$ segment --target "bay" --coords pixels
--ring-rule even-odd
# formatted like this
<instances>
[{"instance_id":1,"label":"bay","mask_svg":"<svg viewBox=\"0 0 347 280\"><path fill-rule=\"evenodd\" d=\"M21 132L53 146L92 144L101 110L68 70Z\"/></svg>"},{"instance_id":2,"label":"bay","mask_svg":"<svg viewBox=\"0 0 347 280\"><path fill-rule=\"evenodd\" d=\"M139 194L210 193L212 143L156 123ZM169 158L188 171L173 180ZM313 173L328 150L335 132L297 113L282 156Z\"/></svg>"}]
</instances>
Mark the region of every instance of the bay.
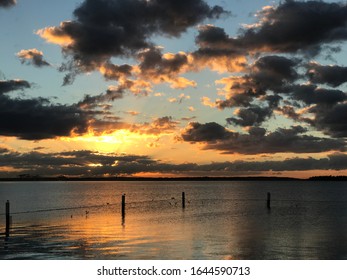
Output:
<instances>
[{"instance_id":1,"label":"bay","mask_svg":"<svg viewBox=\"0 0 347 280\"><path fill-rule=\"evenodd\" d=\"M347 259L347 186L345 182L279 181L145 181L130 181L91 182L0 182L0 259L183 259ZM5 204L8 199L11 204L12 225L9 237L5 237ZM126 216L121 215L121 195L126 194ZM267 192L271 193L271 211L266 206ZM182 209L181 198L182 192L185 192L186 204Z\"/></svg>"}]
</instances>

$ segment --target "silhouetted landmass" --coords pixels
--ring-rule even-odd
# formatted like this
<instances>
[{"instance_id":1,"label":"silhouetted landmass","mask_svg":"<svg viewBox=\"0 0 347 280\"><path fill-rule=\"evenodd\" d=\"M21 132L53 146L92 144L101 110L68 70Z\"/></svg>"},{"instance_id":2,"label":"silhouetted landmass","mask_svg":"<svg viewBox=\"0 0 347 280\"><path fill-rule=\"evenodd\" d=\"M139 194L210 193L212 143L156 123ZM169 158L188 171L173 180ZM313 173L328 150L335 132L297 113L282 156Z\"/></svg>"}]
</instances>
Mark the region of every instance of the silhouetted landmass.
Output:
<instances>
[{"instance_id":1,"label":"silhouetted landmass","mask_svg":"<svg viewBox=\"0 0 347 280\"><path fill-rule=\"evenodd\" d=\"M307 180L314 181L347 181L347 176L313 176L315 177L311 177Z\"/></svg>"},{"instance_id":2,"label":"silhouetted landmass","mask_svg":"<svg viewBox=\"0 0 347 280\"><path fill-rule=\"evenodd\" d=\"M14 178L0 178L0 181L291 181L304 180L302 179L286 177L264 177L260 176L258 177L36 177Z\"/></svg>"}]
</instances>

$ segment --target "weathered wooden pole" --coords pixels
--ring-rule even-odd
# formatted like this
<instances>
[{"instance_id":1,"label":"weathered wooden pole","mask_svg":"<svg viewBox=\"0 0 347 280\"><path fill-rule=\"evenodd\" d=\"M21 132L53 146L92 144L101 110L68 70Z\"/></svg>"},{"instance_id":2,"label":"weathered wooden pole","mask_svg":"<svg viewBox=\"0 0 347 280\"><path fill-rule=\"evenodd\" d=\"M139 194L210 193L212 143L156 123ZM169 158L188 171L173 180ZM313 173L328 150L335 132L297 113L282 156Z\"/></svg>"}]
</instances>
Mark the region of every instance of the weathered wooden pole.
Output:
<instances>
[{"instance_id":1,"label":"weathered wooden pole","mask_svg":"<svg viewBox=\"0 0 347 280\"><path fill-rule=\"evenodd\" d=\"M9 237L10 233L10 203L8 199L6 202L6 237Z\"/></svg>"},{"instance_id":2,"label":"weathered wooden pole","mask_svg":"<svg viewBox=\"0 0 347 280\"><path fill-rule=\"evenodd\" d=\"M182 192L182 208L185 208L185 192Z\"/></svg>"},{"instance_id":3,"label":"weathered wooden pole","mask_svg":"<svg viewBox=\"0 0 347 280\"><path fill-rule=\"evenodd\" d=\"M271 194L269 191L267 194L267 208L270 209L271 209Z\"/></svg>"},{"instance_id":4,"label":"weathered wooden pole","mask_svg":"<svg viewBox=\"0 0 347 280\"><path fill-rule=\"evenodd\" d=\"M125 194L122 195L121 210L122 216L124 219L125 213Z\"/></svg>"}]
</instances>

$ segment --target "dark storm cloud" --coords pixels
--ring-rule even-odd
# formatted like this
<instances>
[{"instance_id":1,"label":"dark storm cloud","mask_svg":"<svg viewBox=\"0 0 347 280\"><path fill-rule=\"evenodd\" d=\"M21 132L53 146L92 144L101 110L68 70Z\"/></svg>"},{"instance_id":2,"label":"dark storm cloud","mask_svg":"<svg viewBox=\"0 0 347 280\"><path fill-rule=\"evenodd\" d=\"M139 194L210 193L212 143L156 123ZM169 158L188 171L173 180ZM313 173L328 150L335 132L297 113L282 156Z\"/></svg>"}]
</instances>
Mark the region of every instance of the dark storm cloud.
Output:
<instances>
[{"instance_id":1,"label":"dark storm cloud","mask_svg":"<svg viewBox=\"0 0 347 280\"><path fill-rule=\"evenodd\" d=\"M253 106L246 108L242 108L238 110L236 114L238 118L232 117L226 119L226 120L229 124L233 124L241 126L253 126L262 124L264 121L271 117L273 113L272 109L268 107L264 107L264 108L259 106L253 105Z\"/></svg>"},{"instance_id":2,"label":"dark storm cloud","mask_svg":"<svg viewBox=\"0 0 347 280\"><path fill-rule=\"evenodd\" d=\"M291 89L292 91L287 98L294 102L295 106L286 105L281 107L277 107L275 110L296 121L304 122L309 124L314 128L330 136L340 138L347 137L347 106L346 102L347 98L347 94L341 90L320 88L315 85L309 84L303 85L294 85ZM294 108L306 107L307 106L304 113L297 113ZM308 117L303 114L311 114L312 116Z\"/></svg>"},{"instance_id":3,"label":"dark storm cloud","mask_svg":"<svg viewBox=\"0 0 347 280\"><path fill-rule=\"evenodd\" d=\"M83 99L77 104L80 108L87 109L96 108L94 107L102 106L104 101L105 102L113 101L117 99L122 99L124 95L124 91L128 88L126 83L125 85L121 85L114 87L109 87L106 91L106 92L95 96L85 95Z\"/></svg>"},{"instance_id":4,"label":"dark storm cloud","mask_svg":"<svg viewBox=\"0 0 347 280\"><path fill-rule=\"evenodd\" d=\"M228 55L229 56L234 57L245 54L241 47L237 45L237 40L228 36L224 29L216 26L210 25L206 25L199 28L199 32L195 39L196 44L199 46L199 49L192 54L197 57L216 57Z\"/></svg>"},{"instance_id":5,"label":"dark storm cloud","mask_svg":"<svg viewBox=\"0 0 347 280\"><path fill-rule=\"evenodd\" d=\"M309 111L314 114L315 114L314 125L317 129L324 131L325 133L334 137L347 137L347 106L346 102L341 104L337 104L333 107L329 107L320 105L314 107Z\"/></svg>"},{"instance_id":6,"label":"dark storm cloud","mask_svg":"<svg viewBox=\"0 0 347 280\"><path fill-rule=\"evenodd\" d=\"M311 63L307 65L308 70L306 74L311 82L313 83L322 84L326 84L333 87L337 87L347 82L347 67L337 66L339 65L326 66L315 63Z\"/></svg>"},{"instance_id":7,"label":"dark storm cloud","mask_svg":"<svg viewBox=\"0 0 347 280\"><path fill-rule=\"evenodd\" d=\"M43 58L43 54L42 52L37 50L38 49L31 49L27 50L21 50L21 51L17 53L17 55L21 61L22 64L32 65L38 67L50 66L50 64Z\"/></svg>"},{"instance_id":8,"label":"dark storm cloud","mask_svg":"<svg viewBox=\"0 0 347 280\"><path fill-rule=\"evenodd\" d=\"M217 100L216 102L216 106L220 109L231 108L239 106L250 106L252 101L253 101L255 95L253 91L250 89L250 90L245 92L241 94L236 94L231 96L225 100Z\"/></svg>"},{"instance_id":9,"label":"dark storm cloud","mask_svg":"<svg viewBox=\"0 0 347 280\"><path fill-rule=\"evenodd\" d=\"M63 86L74 84L73 83L77 75L85 72L89 72L94 70L99 67L99 70L103 75L106 80L117 80L126 79L132 75L133 67L127 64L119 65L114 64L107 60L100 68L98 64L92 64L88 66L76 63L75 61L69 61L64 63L57 69L61 72L68 72L64 77Z\"/></svg>"},{"instance_id":10,"label":"dark storm cloud","mask_svg":"<svg viewBox=\"0 0 347 280\"><path fill-rule=\"evenodd\" d=\"M324 44L337 43L347 39L347 5L344 3L328 3L321 1L297 1L287 0L275 7L266 7L258 13L259 20L257 24L241 28L238 36L234 38L228 36L222 28L211 26L206 26L200 29L196 42L199 46L199 52L205 52L205 54L222 53L242 53L247 56L249 51L256 52L260 51L284 53L295 53L299 51L303 51L308 55L317 55L322 49ZM334 52L338 51L338 48L329 48Z\"/></svg>"},{"instance_id":11,"label":"dark storm cloud","mask_svg":"<svg viewBox=\"0 0 347 280\"><path fill-rule=\"evenodd\" d=\"M231 40L232 40L225 31L224 29L216 26L210 25L206 25L199 28L199 34L197 35L195 40L198 45L202 48L226 48L230 47Z\"/></svg>"},{"instance_id":12,"label":"dark storm cloud","mask_svg":"<svg viewBox=\"0 0 347 280\"><path fill-rule=\"evenodd\" d=\"M120 65L116 65L111 63L107 63L103 65L103 71L104 77L108 80L118 80L123 77L128 77L132 75L132 69L133 67L127 64Z\"/></svg>"},{"instance_id":13,"label":"dark storm cloud","mask_svg":"<svg viewBox=\"0 0 347 280\"><path fill-rule=\"evenodd\" d=\"M225 100L220 100L216 101L216 106L221 109L236 107L240 107L235 112L236 117L231 117L227 119L227 123L242 126L249 126L260 125L271 117L275 111L280 112L284 115L294 120L308 123L321 130L328 125L325 117L327 113L336 115L330 111L335 105L346 101L347 94L341 90L322 88L314 84L304 84L300 85L295 83L300 77L297 72L298 61L278 56L267 56L259 59L249 68L249 73L241 77L232 77L220 81L226 85L225 91L229 97ZM317 117L315 122L310 118L295 113L294 106L298 108L308 106L318 106L316 110L310 110L310 113ZM255 100L262 103L267 102L269 106L260 106L253 103ZM283 107L279 107L281 101L288 104ZM331 131L327 127L325 131ZM275 94L270 95L271 92Z\"/></svg>"},{"instance_id":14,"label":"dark storm cloud","mask_svg":"<svg viewBox=\"0 0 347 280\"><path fill-rule=\"evenodd\" d=\"M155 35L163 35L173 37L177 37L191 27L208 18L217 18L225 12L221 7L217 6L211 7L203 0L153 0L149 1L141 0L115 0L105 1L85 0L74 12L74 20L64 22L58 27L47 28L39 31L38 33L49 41L58 42L66 40L63 44L63 51L67 54L72 56L74 62L73 66L78 68L81 67L85 70L94 68L106 62L113 56L135 55L138 51L154 46L151 37Z\"/></svg>"},{"instance_id":15,"label":"dark storm cloud","mask_svg":"<svg viewBox=\"0 0 347 280\"><path fill-rule=\"evenodd\" d=\"M261 172L274 171L296 171L319 170L342 170L347 169L347 155L337 153L331 154L324 158L317 159L311 158L289 158L282 161L275 160L261 161L246 161L238 160L230 162L215 162L201 165L193 163L175 164L165 163L146 156L130 155L104 154L88 150L74 151L58 153L42 153L38 152L22 153L11 151L7 149L0 149L0 167L7 168L11 168L12 171L1 171L0 176L18 176L19 174L28 173L34 175L55 176L63 175L88 177L109 175L113 176L124 175L132 175L141 172L158 172L184 175L203 176L207 172L212 176L218 175L227 176L231 176L241 174L261 174Z\"/></svg>"},{"instance_id":16,"label":"dark storm cloud","mask_svg":"<svg viewBox=\"0 0 347 280\"><path fill-rule=\"evenodd\" d=\"M13 91L26 89L31 87L30 83L24 80L0 80L0 95L5 93Z\"/></svg>"},{"instance_id":17,"label":"dark storm cloud","mask_svg":"<svg viewBox=\"0 0 347 280\"><path fill-rule=\"evenodd\" d=\"M273 132L266 133L265 129L258 127L251 127L247 134L243 134L230 131L216 123L208 123L204 124L196 123L190 123L186 129L182 132L181 136L184 141L192 143L204 143L204 149L211 149L220 151L224 153L256 154L263 153L282 153L286 152L299 153L315 153L336 150L345 151L345 142L341 140L326 138L322 138L306 135L307 130L300 126L294 126L288 129L280 128Z\"/></svg>"},{"instance_id":18,"label":"dark storm cloud","mask_svg":"<svg viewBox=\"0 0 347 280\"><path fill-rule=\"evenodd\" d=\"M293 92L291 98L295 100L299 100L302 101L308 105L314 104L318 104L333 105L337 103L345 101L347 97L346 93L339 90L332 89L328 89L320 88L315 85L296 85L292 87Z\"/></svg>"},{"instance_id":19,"label":"dark storm cloud","mask_svg":"<svg viewBox=\"0 0 347 280\"><path fill-rule=\"evenodd\" d=\"M286 105L284 105L284 106L276 108L276 111L279 112L290 119L291 119L297 122L302 122L307 123L313 126L314 124L314 120L310 118L302 116L302 114L296 112L294 106Z\"/></svg>"},{"instance_id":20,"label":"dark storm cloud","mask_svg":"<svg viewBox=\"0 0 347 280\"><path fill-rule=\"evenodd\" d=\"M224 29L213 25L208 24L203 26L199 27L199 32L195 39L195 41L199 48L194 54L196 55L217 56L228 55L233 56L244 55L246 50L243 50L239 44L237 39L231 37L226 33Z\"/></svg>"},{"instance_id":21,"label":"dark storm cloud","mask_svg":"<svg viewBox=\"0 0 347 280\"><path fill-rule=\"evenodd\" d=\"M258 26L253 26L244 30L242 35L238 37L238 43L248 49L273 51L276 52L290 52L305 51L315 55L321 48L322 44L338 42L347 39L347 5L344 3L328 3L321 1L296 1L288 0L276 7L263 10L259 15L262 20Z\"/></svg>"},{"instance_id":22,"label":"dark storm cloud","mask_svg":"<svg viewBox=\"0 0 347 280\"><path fill-rule=\"evenodd\" d=\"M170 75L175 73L179 73L183 67L187 65L188 61L188 57L185 53L181 53L173 54L170 58L165 58L159 48L152 48L140 53L137 58L141 61L139 66L144 75L149 72L153 75Z\"/></svg>"},{"instance_id":23,"label":"dark storm cloud","mask_svg":"<svg viewBox=\"0 0 347 280\"><path fill-rule=\"evenodd\" d=\"M184 141L191 142L208 142L217 140L228 139L233 134L227 130L222 126L214 122L207 123L205 124L201 124L197 122L191 122L188 127L181 136Z\"/></svg>"},{"instance_id":24,"label":"dark storm cloud","mask_svg":"<svg viewBox=\"0 0 347 280\"><path fill-rule=\"evenodd\" d=\"M27 172L35 174L45 174L45 176L69 175L74 176L97 176L110 175L114 176L121 175L130 175L141 172L178 172L192 169L197 165L193 164L183 164L179 165L167 164L154 160L147 156L104 154L91 151L74 151L64 153L46 154L35 152L23 154L13 152L0 154L0 160L7 160L6 164L0 164L3 166L11 166L17 169L22 169L17 174L23 173L23 169Z\"/></svg>"},{"instance_id":25,"label":"dark storm cloud","mask_svg":"<svg viewBox=\"0 0 347 280\"><path fill-rule=\"evenodd\" d=\"M12 6L16 5L16 0L0 0L0 9L1 7L6 8L8 8Z\"/></svg>"},{"instance_id":26,"label":"dark storm cloud","mask_svg":"<svg viewBox=\"0 0 347 280\"><path fill-rule=\"evenodd\" d=\"M289 92L292 87L292 83L296 81L299 77L296 68L300 61L280 56L266 56L260 58L252 65L248 69L249 73L241 77L231 77L230 81L227 80L223 83L227 84L230 82L230 86L226 90L230 96L225 100L221 100L216 103L217 107L221 109L240 106L246 107L251 106L252 101L256 98L259 98L268 94L268 90L277 94ZM260 110L258 105L253 108L242 109L242 113L246 114L248 109L249 113L256 113L261 119L265 120L265 118L271 116L270 108L265 112L266 108ZM276 107L281 97L274 95L269 95L263 100L268 101L271 108Z\"/></svg>"},{"instance_id":27,"label":"dark storm cloud","mask_svg":"<svg viewBox=\"0 0 347 280\"><path fill-rule=\"evenodd\" d=\"M119 173L133 173L138 172L147 165L155 164L155 162L146 156L136 156L130 155L126 156L111 154L101 154L96 152L85 150L78 151L74 151L58 153L48 153L48 154L37 152L24 153L12 152L3 153L0 156L5 162L0 163L1 166L10 166L16 169L26 169L36 173L51 175L102 175L106 173L110 173L116 175ZM97 164L102 166L100 167L90 167L91 164ZM95 174L88 172L90 169L94 169L97 174Z\"/></svg>"},{"instance_id":28,"label":"dark storm cloud","mask_svg":"<svg viewBox=\"0 0 347 280\"><path fill-rule=\"evenodd\" d=\"M298 60L288 58L280 56L266 56L258 59L252 67L251 72L249 76L253 83L259 87L263 87L265 91L266 90L271 90L275 92L281 92L285 91L284 87L290 84L298 79L298 74L295 69L299 62Z\"/></svg>"},{"instance_id":29,"label":"dark storm cloud","mask_svg":"<svg viewBox=\"0 0 347 280\"><path fill-rule=\"evenodd\" d=\"M50 138L54 138L60 136L70 136L72 132L79 134L86 133L88 126L88 118L86 114L77 107L73 105L56 105L52 104L47 100L42 98L30 99L20 99L18 98L12 99L5 95L0 95L0 135L5 136L12 136L28 140L37 140Z\"/></svg>"}]
</instances>

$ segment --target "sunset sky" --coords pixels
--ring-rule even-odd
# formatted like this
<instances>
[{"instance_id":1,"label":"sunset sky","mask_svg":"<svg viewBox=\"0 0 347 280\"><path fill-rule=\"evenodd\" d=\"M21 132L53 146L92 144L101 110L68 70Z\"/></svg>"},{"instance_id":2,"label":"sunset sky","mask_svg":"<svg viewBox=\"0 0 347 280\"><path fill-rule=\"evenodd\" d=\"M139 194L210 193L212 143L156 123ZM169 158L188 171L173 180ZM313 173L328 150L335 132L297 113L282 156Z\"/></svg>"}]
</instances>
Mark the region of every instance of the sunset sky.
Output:
<instances>
[{"instance_id":1,"label":"sunset sky","mask_svg":"<svg viewBox=\"0 0 347 280\"><path fill-rule=\"evenodd\" d=\"M347 120L347 2L323 1L205 0L29 0L0 0L0 177L17 177L21 174L45 176L286 176L305 178L316 175L347 175L347 156L346 152Z\"/></svg>"}]
</instances>

